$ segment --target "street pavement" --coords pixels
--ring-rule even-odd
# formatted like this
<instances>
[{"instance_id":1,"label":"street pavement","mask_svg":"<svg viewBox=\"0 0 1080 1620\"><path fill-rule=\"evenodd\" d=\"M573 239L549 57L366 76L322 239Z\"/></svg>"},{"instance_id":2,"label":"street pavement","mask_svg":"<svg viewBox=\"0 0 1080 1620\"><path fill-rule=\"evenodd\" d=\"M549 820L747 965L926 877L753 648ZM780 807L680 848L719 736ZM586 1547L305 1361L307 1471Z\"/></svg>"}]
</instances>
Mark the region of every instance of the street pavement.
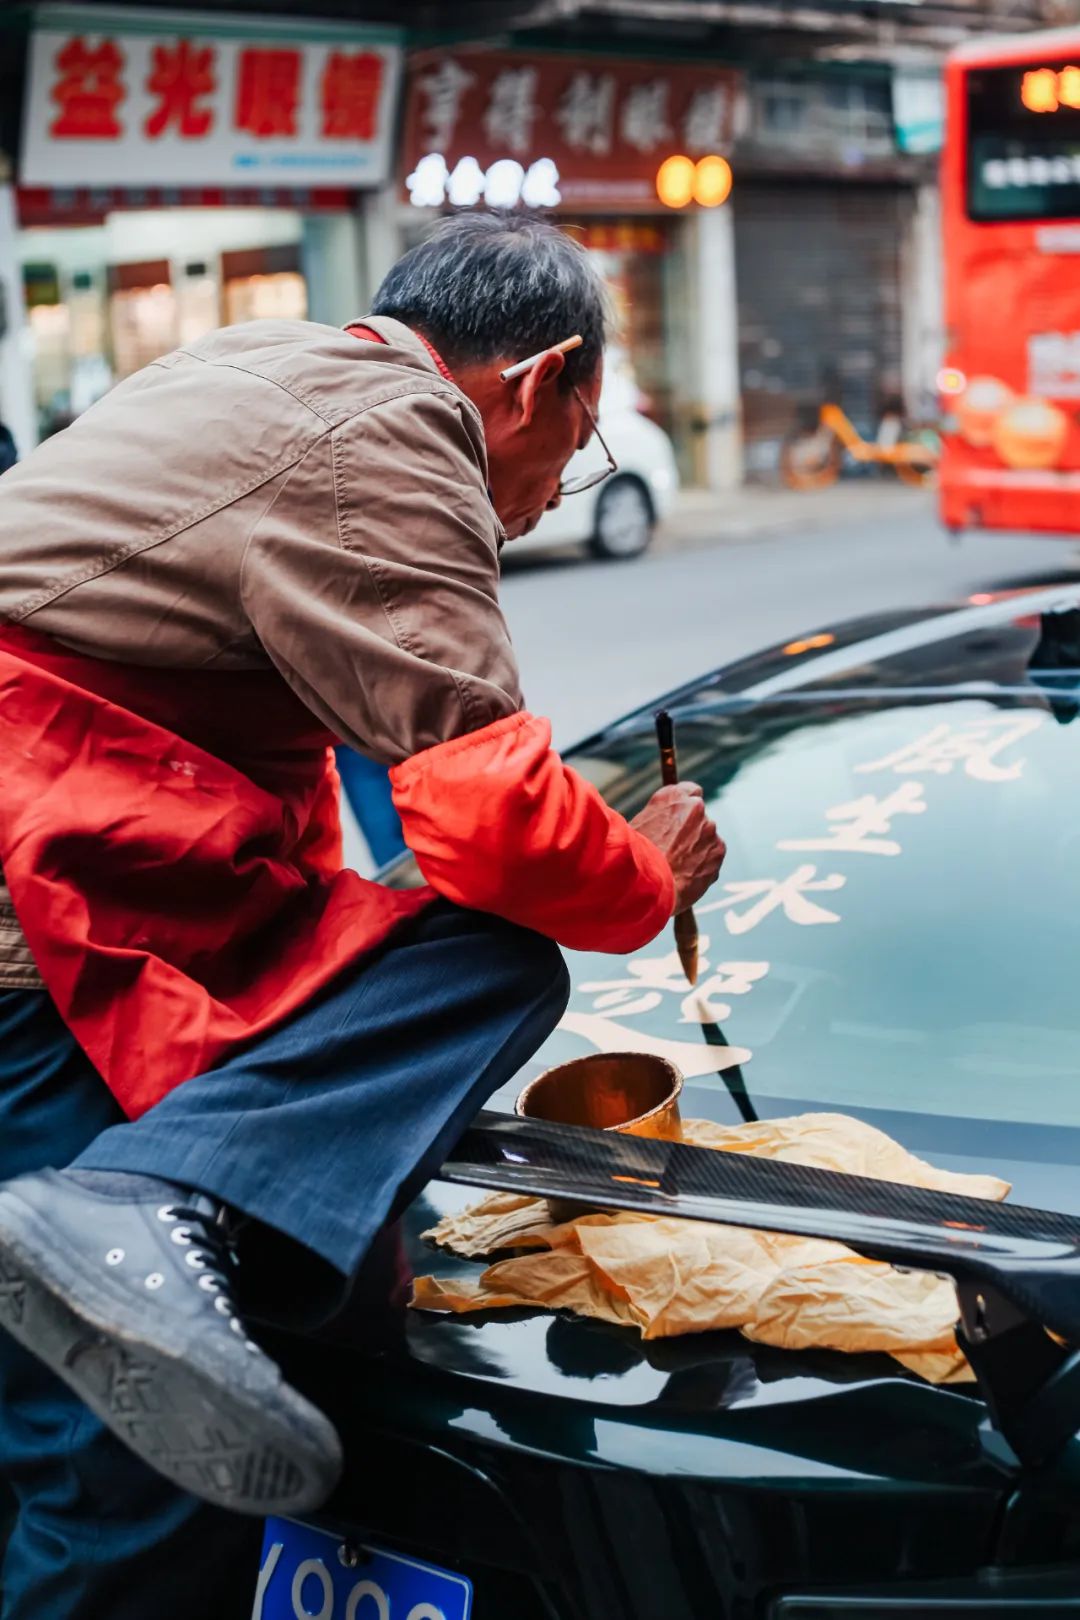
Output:
<instances>
[{"instance_id":1,"label":"street pavement","mask_svg":"<svg viewBox=\"0 0 1080 1620\"><path fill-rule=\"evenodd\" d=\"M979 533L951 541L936 523L932 496L891 484L855 483L817 494L749 489L718 497L690 491L648 554L632 562L593 562L574 547L514 561L512 543L505 552L502 598L519 658L526 701L533 711L551 717L556 746L566 747L631 708L650 702L665 691L732 659L862 613L965 598L976 592L1080 577L1080 541ZM346 861L366 874L373 870L363 841L348 815L344 816Z\"/></svg>"},{"instance_id":2,"label":"street pavement","mask_svg":"<svg viewBox=\"0 0 1080 1620\"><path fill-rule=\"evenodd\" d=\"M594 563L569 550L514 562L508 546L501 594L521 666L526 702L533 711L551 716L556 744L563 748L629 709L727 661L862 613L958 599L977 592L1080 577L1080 541L976 533L951 541L936 523L932 496L892 485L835 492L824 510L817 496L765 491L736 503L717 501L711 535L708 499L698 496L680 511L655 550L632 562Z\"/></svg>"}]
</instances>

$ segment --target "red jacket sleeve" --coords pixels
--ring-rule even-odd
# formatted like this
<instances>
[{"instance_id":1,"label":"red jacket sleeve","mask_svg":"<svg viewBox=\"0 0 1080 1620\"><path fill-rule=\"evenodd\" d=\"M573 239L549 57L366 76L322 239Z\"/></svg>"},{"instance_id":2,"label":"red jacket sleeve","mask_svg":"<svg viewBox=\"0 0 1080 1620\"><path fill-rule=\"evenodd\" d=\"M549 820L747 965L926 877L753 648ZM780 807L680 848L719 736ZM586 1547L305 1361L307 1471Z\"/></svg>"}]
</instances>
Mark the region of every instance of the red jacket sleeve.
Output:
<instances>
[{"instance_id":1,"label":"red jacket sleeve","mask_svg":"<svg viewBox=\"0 0 1080 1620\"><path fill-rule=\"evenodd\" d=\"M493 913L543 933L569 948L620 953L641 948L662 930L674 905L674 878L662 852L606 805L594 787L566 765L552 749L550 723L523 711L414 755L390 771L394 802L402 820L404 835L427 882L443 896L465 907Z\"/></svg>"}]
</instances>

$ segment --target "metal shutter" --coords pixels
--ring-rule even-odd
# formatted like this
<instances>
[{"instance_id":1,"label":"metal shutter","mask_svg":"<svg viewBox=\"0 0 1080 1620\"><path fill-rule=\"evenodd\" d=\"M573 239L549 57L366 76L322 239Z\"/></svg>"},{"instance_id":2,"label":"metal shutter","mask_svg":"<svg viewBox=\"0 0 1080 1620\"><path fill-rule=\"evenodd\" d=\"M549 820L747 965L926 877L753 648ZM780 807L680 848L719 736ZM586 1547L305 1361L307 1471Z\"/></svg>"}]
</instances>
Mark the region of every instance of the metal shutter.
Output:
<instances>
[{"instance_id":1,"label":"metal shutter","mask_svg":"<svg viewBox=\"0 0 1080 1620\"><path fill-rule=\"evenodd\" d=\"M829 391L864 434L874 434L884 396L901 393L901 252L912 197L899 186L805 181L756 182L738 185L733 196L739 331L739 361L748 473L774 472L780 443L796 422L801 406L817 406Z\"/></svg>"}]
</instances>

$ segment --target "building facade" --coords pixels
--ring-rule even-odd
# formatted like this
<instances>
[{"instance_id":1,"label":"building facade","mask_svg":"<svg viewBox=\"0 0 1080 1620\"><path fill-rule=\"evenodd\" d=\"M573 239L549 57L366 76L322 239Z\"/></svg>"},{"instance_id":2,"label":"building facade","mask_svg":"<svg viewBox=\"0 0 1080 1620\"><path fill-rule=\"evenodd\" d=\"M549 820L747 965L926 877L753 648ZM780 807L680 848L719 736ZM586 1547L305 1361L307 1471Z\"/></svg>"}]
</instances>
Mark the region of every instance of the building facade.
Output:
<instances>
[{"instance_id":1,"label":"building facade","mask_svg":"<svg viewBox=\"0 0 1080 1620\"><path fill-rule=\"evenodd\" d=\"M899 396L912 414L924 410L941 351L935 165L937 74L846 63L771 64L708 52L695 61L627 39L618 50L449 45L406 51L400 30L257 15L132 10L102 4L39 8L23 61L23 115L0 205L0 414L13 420L21 448L62 426L115 381L155 356L220 324L272 314L344 322L363 308L386 267L443 212L484 205L546 212L585 245L609 284L616 326L615 363L633 377L642 407L672 435L685 482L719 489L775 473L780 443L805 408L835 396L862 430L872 434L884 403Z\"/></svg>"}]
</instances>

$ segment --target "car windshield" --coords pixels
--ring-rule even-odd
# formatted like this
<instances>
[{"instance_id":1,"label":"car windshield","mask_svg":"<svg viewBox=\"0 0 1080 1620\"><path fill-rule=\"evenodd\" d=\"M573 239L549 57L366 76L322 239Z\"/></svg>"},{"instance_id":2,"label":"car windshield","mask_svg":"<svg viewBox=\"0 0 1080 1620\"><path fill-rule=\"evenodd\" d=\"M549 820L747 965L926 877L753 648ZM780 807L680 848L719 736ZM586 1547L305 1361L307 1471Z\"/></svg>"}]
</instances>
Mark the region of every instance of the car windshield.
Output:
<instances>
[{"instance_id":1,"label":"car windshield","mask_svg":"<svg viewBox=\"0 0 1080 1620\"><path fill-rule=\"evenodd\" d=\"M709 693L676 709L681 773L699 782L730 851L720 882L696 908L703 946L700 983L692 992L680 971L670 932L629 958L567 952L574 990L563 1023L536 1060L536 1069L591 1050L649 1049L670 1056L687 1076L686 1114L732 1119L751 1110L772 1117L819 1108L855 1112L943 1163L992 1165L1005 1175L1013 1154L1063 1167L1060 1187L1026 1186L1027 1201L1076 1206L1075 1174L1080 1124L1080 998L1076 991L1080 948L1080 728L1071 694L1020 683L977 695L954 687L858 686L846 679L758 701ZM657 785L656 745L648 715L626 721L572 761L621 812L633 816Z\"/></svg>"}]
</instances>

